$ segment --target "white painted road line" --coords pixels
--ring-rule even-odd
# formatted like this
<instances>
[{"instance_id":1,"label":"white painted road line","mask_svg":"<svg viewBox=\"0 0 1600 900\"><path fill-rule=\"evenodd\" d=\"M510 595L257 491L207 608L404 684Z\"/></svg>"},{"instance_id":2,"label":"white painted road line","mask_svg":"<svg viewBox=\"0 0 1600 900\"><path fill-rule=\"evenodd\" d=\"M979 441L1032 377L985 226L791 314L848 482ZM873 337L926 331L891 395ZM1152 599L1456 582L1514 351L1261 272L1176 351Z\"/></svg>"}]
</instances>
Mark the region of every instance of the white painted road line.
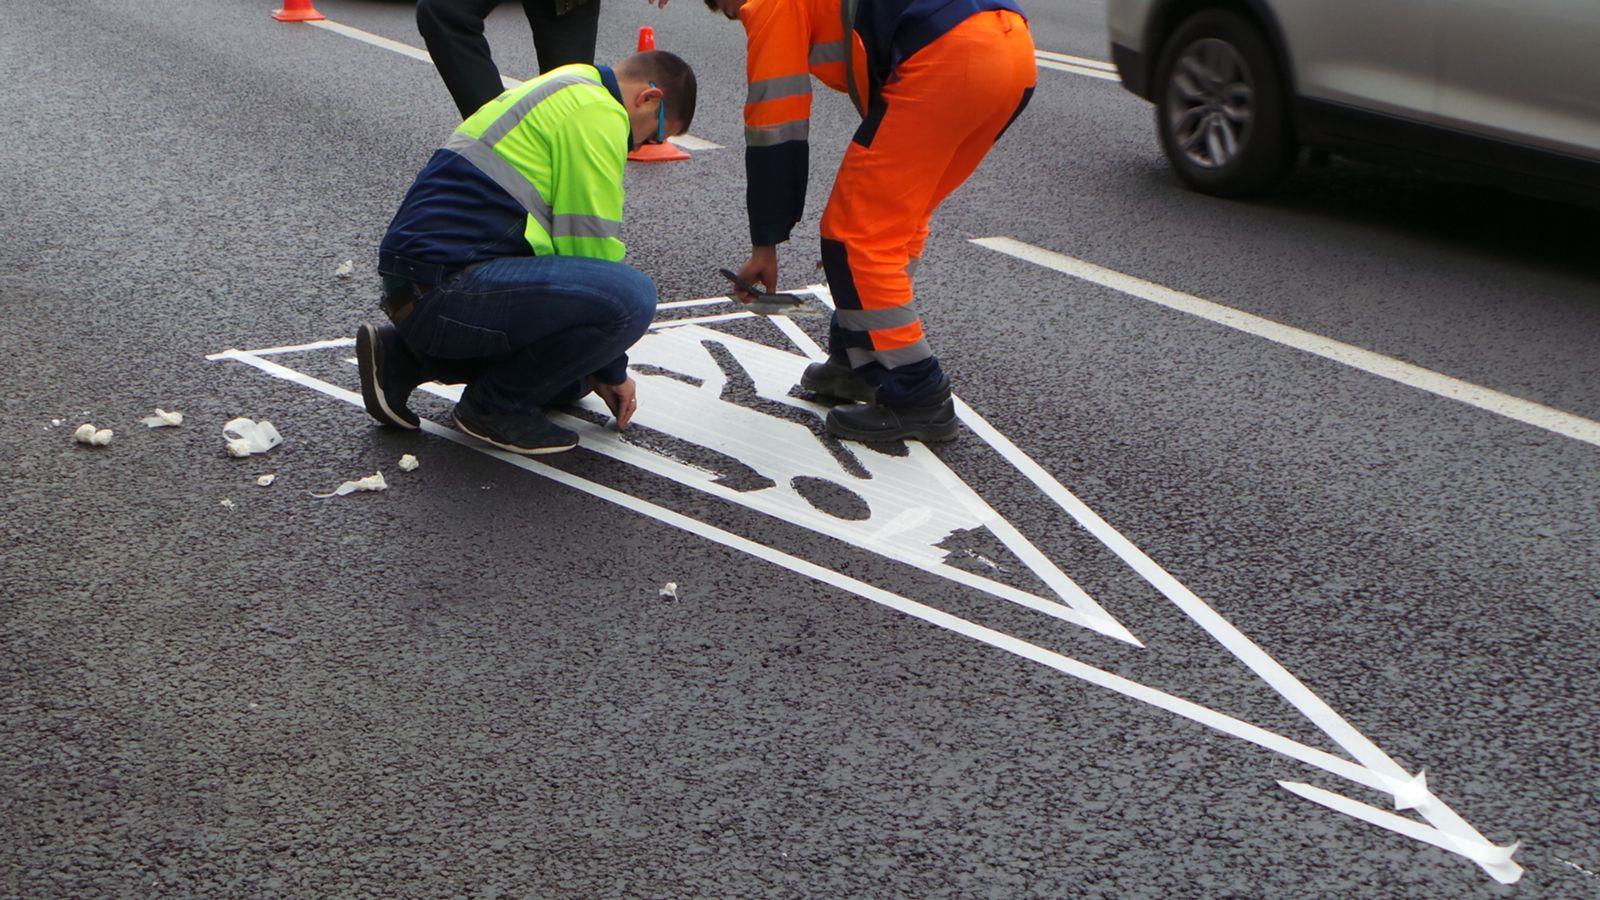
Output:
<instances>
[{"instance_id":1,"label":"white painted road line","mask_svg":"<svg viewBox=\"0 0 1600 900\"><path fill-rule=\"evenodd\" d=\"M1490 389L1359 347L1244 312L1117 271L1005 237L975 238L972 243L1144 300L1289 347L1547 431L1600 447L1600 423L1559 409Z\"/></svg>"},{"instance_id":2,"label":"white painted road line","mask_svg":"<svg viewBox=\"0 0 1600 900\"><path fill-rule=\"evenodd\" d=\"M424 62L432 64L431 56L426 50L356 28L329 20L322 20L305 23L313 26ZM721 145L685 133L668 139L673 143L688 151L722 149ZM520 85L522 81L501 73L502 84L508 89Z\"/></svg>"},{"instance_id":3,"label":"white painted road line","mask_svg":"<svg viewBox=\"0 0 1600 900\"><path fill-rule=\"evenodd\" d=\"M1120 77L1117 73L1114 65L1107 62L1048 51L1038 50L1036 54L1037 64L1042 67L1104 80L1119 81Z\"/></svg>"}]
</instances>

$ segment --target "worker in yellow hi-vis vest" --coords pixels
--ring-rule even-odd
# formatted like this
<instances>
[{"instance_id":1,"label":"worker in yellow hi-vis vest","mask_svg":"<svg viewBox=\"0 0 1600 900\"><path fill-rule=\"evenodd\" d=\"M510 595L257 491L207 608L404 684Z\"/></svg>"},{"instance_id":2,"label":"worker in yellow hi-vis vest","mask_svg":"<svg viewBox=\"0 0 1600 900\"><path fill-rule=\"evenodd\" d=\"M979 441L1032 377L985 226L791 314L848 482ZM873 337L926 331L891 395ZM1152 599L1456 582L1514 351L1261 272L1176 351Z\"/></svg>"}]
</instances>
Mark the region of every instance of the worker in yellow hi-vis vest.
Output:
<instances>
[{"instance_id":1,"label":"worker in yellow hi-vis vest","mask_svg":"<svg viewBox=\"0 0 1600 900\"><path fill-rule=\"evenodd\" d=\"M543 410L596 391L625 428L637 405L625 353L652 321L657 293L651 279L621 262L624 160L631 147L682 133L689 127L696 103L696 78L685 62L668 52L652 51L631 56L617 66L566 65L503 93L468 117L417 176L390 225L378 252L387 325L363 325L357 332L357 355L366 410L381 423L411 430L420 426L406 399L426 379L466 382L453 419L464 432L503 449L524 455L558 452L576 446L578 435L551 422Z\"/></svg>"}]
</instances>

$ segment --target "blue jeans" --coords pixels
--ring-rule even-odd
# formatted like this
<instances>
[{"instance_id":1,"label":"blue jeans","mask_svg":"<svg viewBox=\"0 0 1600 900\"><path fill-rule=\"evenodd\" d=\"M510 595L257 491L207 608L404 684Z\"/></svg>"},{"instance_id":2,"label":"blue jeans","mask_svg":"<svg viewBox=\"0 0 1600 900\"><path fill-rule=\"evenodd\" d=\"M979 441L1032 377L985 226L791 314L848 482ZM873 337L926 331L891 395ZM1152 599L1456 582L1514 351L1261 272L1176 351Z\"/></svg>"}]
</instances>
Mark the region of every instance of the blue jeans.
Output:
<instances>
[{"instance_id":1,"label":"blue jeans","mask_svg":"<svg viewBox=\"0 0 1600 900\"><path fill-rule=\"evenodd\" d=\"M613 385L626 379L626 350L644 334L654 316L657 292L649 277L622 263L573 257L506 257L472 265L449 278L418 300L397 330L431 373L465 373L464 402L483 412L524 413L576 397L582 380L591 375Z\"/></svg>"}]
</instances>

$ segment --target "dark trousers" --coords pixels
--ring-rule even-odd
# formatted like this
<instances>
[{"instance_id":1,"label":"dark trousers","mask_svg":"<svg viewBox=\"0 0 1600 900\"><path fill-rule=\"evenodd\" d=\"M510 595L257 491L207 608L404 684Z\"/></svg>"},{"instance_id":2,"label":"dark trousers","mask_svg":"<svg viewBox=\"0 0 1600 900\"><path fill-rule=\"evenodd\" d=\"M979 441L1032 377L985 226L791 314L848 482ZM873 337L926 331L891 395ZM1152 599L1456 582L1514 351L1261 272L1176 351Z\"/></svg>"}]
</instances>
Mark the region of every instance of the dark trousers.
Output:
<instances>
[{"instance_id":1,"label":"dark trousers","mask_svg":"<svg viewBox=\"0 0 1600 900\"><path fill-rule=\"evenodd\" d=\"M655 312L656 291L651 279L623 263L555 255L502 258L470 266L427 291L397 325L401 337L422 361L426 376L440 381L466 381L463 400L481 411L516 414L570 401L583 391L582 381L591 374L612 385L627 378L625 352L646 332Z\"/></svg>"},{"instance_id":2,"label":"dark trousers","mask_svg":"<svg viewBox=\"0 0 1600 900\"><path fill-rule=\"evenodd\" d=\"M484 35L484 19L502 0L419 0L417 7L417 26L440 74L464 119L505 90ZM594 63L600 0L588 0L559 15L554 10L567 0L523 0L522 4L531 27L540 73L571 63Z\"/></svg>"}]
</instances>

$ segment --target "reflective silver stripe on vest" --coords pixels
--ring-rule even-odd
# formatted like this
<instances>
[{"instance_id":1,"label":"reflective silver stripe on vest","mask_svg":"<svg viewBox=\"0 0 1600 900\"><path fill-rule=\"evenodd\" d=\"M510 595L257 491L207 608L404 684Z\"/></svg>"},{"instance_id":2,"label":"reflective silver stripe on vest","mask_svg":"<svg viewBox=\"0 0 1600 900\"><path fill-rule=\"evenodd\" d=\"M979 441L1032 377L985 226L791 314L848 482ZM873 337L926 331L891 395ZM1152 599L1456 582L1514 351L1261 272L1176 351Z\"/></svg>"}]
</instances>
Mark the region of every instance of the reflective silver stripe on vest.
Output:
<instances>
[{"instance_id":1,"label":"reflective silver stripe on vest","mask_svg":"<svg viewBox=\"0 0 1600 900\"><path fill-rule=\"evenodd\" d=\"M859 0L841 0L840 7L845 47L845 77L848 93L859 114L865 117L866 105L855 82L853 59L855 42L854 37L854 28Z\"/></svg>"},{"instance_id":2,"label":"reflective silver stripe on vest","mask_svg":"<svg viewBox=\"0 0 1600 900\"><path fill-rule=\"evenodd\" d=\"M456 152L481 171L515 199L548 233L552 226L552 210L530 181L503 158L490 146L457 131L445 144L443 148Z\"/></svg>"},{"instance_id":3,"label":"reflective silver stripe on vest","mask_svg":"<svg viewBox=\"0 0 1600 900\"><path fill-rule=\"evenodd\" d=\"M745 131L746 147L759 147L772 146L790 141L808 140L809 132L809 120L797 120L774 126L746 126Z\"/></svg>"},{"instance_id":4,"label":"reflective silver stripe on vest","mask_svg":"<svg viewBox=\"0 0 1600 900\"><path fill-rule=\"evenodd\" d=\"M562 89L579 85L601 86L592 81L577 74L571 74L553 78L539 85L517 100L514 104L491 123L479 139L487 145L492 146L496 144L508 134L540 103Z\"/></svg>"},{"instance_id":5,"label":"reflective silver stripe on vest","mask_svg":"<svg viewBox=\"0 0 1600 900\"><path fill-rule=\"evenodd\" d=\"M838 62L846 62L849 54L849 45L846 40L824 42L811 45L808 57L808 64L813 66Z\"/></svg>"},{"instance_id":6,"label":"reflective silver stripe on vest","mask_svg":"<svg viewBox=\"0 0 1600 900\"><path fill-rule=\"evenodd\" d=\"M885 309L861 310L840 308L835 311L839 325L846 329L856 331L869 331L899 328L915 323L919 318L913 308L909 305Z\"/></svg>"},{"instance_id":7,"label":"reflective silver stripe on vest","mask_svg":"<svg viewBox=\"0 0 1600 900\"><path fill-rule=\"evenodd\" d=\"M553 227L549 230L552 238L566 237L587 238L619 238L622 223L599 216L580 214L562 214L554 217Z\"/></svg>"},{"instance_id":8,"label":"reflective silver stripe on vest","mask_svg":"<svg viewBox=\"0 0 1600 900\"><path fill-rule=\"evenodd\" d=\"M889 370L922 361L934 356L926 340L923 340L907 347L890 350L871 350L860 348L847 348L847 356L852 367L859 369L874 361L879 363Z\"/></svg>"},{"instance_id":9,"label":"reflective silver stripe on vest","mask_svg":"<svg viewBox=\"0 0 1600 900\"><path fill-rule=\"evenodd\" d=\"M810 95L812 91L810 74L799 74L755 81L749 84L746 103L751 104L794 96Z\"/></svg>"}]
</instances>

